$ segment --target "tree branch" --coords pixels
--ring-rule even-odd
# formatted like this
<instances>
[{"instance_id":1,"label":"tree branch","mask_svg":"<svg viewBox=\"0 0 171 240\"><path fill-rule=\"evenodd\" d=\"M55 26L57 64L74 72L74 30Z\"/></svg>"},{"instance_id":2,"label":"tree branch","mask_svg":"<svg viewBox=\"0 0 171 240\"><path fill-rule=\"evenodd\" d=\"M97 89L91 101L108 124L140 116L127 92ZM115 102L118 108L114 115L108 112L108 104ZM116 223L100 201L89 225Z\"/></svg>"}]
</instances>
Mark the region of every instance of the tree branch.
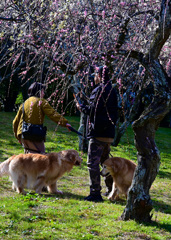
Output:
<instances>
[{"instance_id":1,"label":"tree branch","mask_svg":"<svg viewBox=\"0 0 171 240\"><path fill-rule=\"evenodd\" d=\"M6 21L17 22L24 22L26 20L24 19L19 19L10 17L12 18L8 18L0 17L0 20Z\"/></svg>"},{"instance_id":2,"label":"tree branch","mask_svg":"<svg viewBox=\"0 0 171 240\"><path fill-rule=\"evenodd\" d=\"M171 5L168 4L170 4L169 1L165 0L162 0L160 16L159 27L156 31L156 33L154 37L154 39L151 45L150 50L148 55L149 59L157 59L160 54L160 52L163 46L169 37L171 33Z\"/></svg>"}]
</instances>

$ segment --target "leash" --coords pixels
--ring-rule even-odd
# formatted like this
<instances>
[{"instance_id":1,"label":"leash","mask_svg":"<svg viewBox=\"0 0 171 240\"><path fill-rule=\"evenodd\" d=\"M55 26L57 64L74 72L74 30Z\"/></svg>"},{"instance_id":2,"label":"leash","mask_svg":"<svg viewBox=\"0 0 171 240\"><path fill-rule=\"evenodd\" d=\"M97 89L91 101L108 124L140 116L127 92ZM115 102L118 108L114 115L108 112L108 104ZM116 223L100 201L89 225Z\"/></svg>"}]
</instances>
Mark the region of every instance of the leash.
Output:
<instances>
[{"instance_id":1,"label":"leash","mask_svg":"<svg viewBox=\"0 0 171 240\"><path fill-rule=\"evenodd\" d=\"M43 154L41 151L32 149L30 148L25 148L23 147L25 150L35 152L33 153Z\"/></svg>"},{"instance_id":2,"label":"leash","mask_svg":"<svg viewBox=\"0 0 171 240\"><path fill-rule=\"evenodd\" d=\"M81 133L72 127L70 126L66 128L70 129L69 130L75 133L80 136L81 136L86 139L86 137L84 137L82 133Z\"/></svg>"}]
</instances>

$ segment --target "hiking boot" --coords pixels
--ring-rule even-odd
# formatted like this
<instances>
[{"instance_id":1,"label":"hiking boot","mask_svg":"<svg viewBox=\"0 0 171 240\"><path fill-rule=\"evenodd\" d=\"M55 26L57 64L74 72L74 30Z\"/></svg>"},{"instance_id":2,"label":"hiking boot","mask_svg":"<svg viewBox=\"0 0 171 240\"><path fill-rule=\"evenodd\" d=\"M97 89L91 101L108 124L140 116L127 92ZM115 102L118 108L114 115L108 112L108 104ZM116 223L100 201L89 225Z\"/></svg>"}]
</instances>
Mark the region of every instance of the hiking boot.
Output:
<instances>
[{"instance_id":1,"label":"hiking boot","mask_svg":"<svg viewBox=\"0 0 171 240\"><path fill-rule=\"evenodd\" d=\"M92 195L91 194L83 199L86 201L99 202L103 202L103 199L100 194L98 195L94 195L96 194Z\"/></svg>"}]
</instances>

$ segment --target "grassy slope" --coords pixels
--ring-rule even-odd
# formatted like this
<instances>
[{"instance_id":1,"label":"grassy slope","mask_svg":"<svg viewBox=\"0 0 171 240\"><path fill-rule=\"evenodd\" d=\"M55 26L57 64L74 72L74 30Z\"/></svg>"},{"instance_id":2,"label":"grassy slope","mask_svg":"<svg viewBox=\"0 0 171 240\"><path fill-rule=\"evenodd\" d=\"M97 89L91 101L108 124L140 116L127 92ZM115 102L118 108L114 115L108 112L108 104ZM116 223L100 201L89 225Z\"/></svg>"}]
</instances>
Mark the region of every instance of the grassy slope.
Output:
<instances>
[{"instance_id":1,"label":"grassy slope","mask_svg":"<svg viewBox=\"0 0 171 240\"><path fill-rule=\"evenodd\" d=\"M58 188L64 192L64 196L51 195L47 194L37 195L32 192L28 192L26 196L20 195L12 191L10 182L7 177L0 178L0 239L73 239L163 239L170 239L171 225L171 209L170 204L171 196L170 194L171 172L169 163L171 158L171 129L160 128L156 134L156 141L161 153L161 162L160 171L152 186L150 193L154 204L153 215L153 222L150 224L139 224L133 221L124 222L119 220L126 203L125 198L118 202L112 203L104 197L104 203L98 203L84 202L83 199L89 192L89 182L86 164L87 155L83 153L83 163L81 167L74 167L70 173L66 173L59 181ZM18 154L23 152L22 148L17 142L13 135L11 126L15 113L4 113L0 112L0 161L3 161L13 154ZM65 129L60 127L55 130L56 125L46 118L46 124L48 128L48 133L46 145L47 152L58 151L71 148L78 150L78 139L76 134L69 132ZM125 157L136 161L136 150L133 143L133 134L130 127L122 140L120 145L116 148L112 147L111 151L112 155ZM77 128L79 123L79 118L68 117L73 127ZM105 191L105 186L102 178L103 193Z\"/></svg>"}]
</instances>

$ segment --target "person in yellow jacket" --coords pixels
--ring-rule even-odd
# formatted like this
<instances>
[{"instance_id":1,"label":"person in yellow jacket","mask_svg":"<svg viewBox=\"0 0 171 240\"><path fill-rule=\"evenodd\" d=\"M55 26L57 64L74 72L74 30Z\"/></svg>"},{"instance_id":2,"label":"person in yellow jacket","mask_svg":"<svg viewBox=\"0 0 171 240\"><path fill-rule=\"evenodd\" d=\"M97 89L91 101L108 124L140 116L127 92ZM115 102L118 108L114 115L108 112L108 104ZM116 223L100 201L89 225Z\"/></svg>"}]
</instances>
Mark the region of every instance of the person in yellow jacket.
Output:
<instances>
[{"instance_id":1,"label":"person in yellow jacket","mask_svg":"<svg viewBox=\"0 0 171 240\"><path fill-rule=\"evenodd\" d=\"M24 106L24 121L28 123L35 124L43 124L45 116L46 115L53 121L63 127L70 127L71 125L69 124L67 119L66 119L52 108L48 102L44 99L44 95L45 85L37 82L36 82L32 84L31 85L28 90L28 94L29 98L25 101ZM45 149L44 140L40 141L40 142L32 140L32 141L21 138L22 134L23 112L23 103L19 108L19 109L13 121L13 126L14 136L18 139L19 143L23 145L25 154L26 153L45 153Z\"/></svg>"}]
</instances>

